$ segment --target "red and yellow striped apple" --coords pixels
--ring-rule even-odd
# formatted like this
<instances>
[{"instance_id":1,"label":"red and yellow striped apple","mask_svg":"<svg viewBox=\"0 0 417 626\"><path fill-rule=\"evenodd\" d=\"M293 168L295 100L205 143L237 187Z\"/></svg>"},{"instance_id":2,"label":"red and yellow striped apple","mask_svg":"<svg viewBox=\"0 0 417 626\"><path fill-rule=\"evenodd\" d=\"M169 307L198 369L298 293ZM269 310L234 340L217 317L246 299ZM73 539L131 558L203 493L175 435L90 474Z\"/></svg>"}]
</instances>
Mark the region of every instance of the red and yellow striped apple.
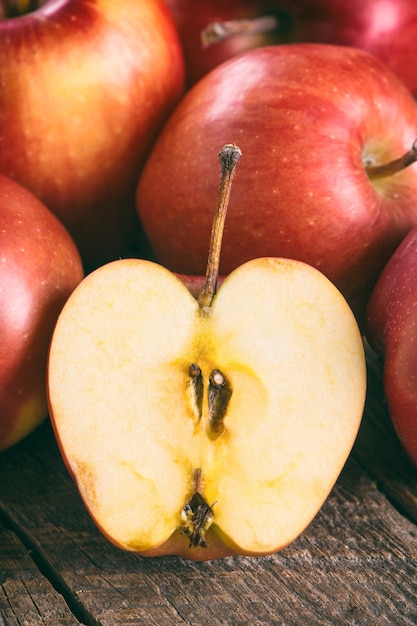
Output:
<instances>
[{"instance_id":1,"label":"red and yellow striped apple","mask_svg":"<svg viewBox=\"0 0 417 626\"><path fill-rule=\"evenodd\" d=\"M31 3L36 9L22 16L0 20L0 171L23 184L37 195L59 218L71 233L88 268L132 252L140 242L141 232L134 209L134 194L138 176L146 156L163 122L183 92L184 72L182 52L173 21L163 1L133 0L51 0ZM28 4L9 0L3 2L3 6Z\"/></svg>"},{"instance_id":2,"label":"red and yellow striped apple","mask_svg":"<svg viewBox=\"0 0 417 626\"><path fill-rule=\"evenodd\" d=\"M14 181L0 174L0 427L0 450L10 447L27 435L47 417L46 380L46 365L50 340L60 310L73 290L84 277L80 256L72 239L62 224L33 194Z\"/></svg>"}]
</instances>

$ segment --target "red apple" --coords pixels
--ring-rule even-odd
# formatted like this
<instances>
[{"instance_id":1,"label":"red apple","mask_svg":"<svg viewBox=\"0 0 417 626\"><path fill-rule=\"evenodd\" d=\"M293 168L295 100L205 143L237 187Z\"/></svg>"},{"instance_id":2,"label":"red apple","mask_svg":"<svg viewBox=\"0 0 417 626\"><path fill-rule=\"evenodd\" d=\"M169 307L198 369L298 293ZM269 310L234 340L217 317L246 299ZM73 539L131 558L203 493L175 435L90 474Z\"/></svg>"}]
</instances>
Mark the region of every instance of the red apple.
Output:
<instances>
[{"instance_id":1,"label":"red apple","mask_svg":"<svg viewBox=\"0 0 417 626\"><path fill-rule=\"evenodd\" d=\"M166 0L177 23L185 52L189 83L193 83L221 62L249 49L274 43L307 42L331 43L361 48L373 54L390 66L413 92L417 92L417 3L413 0L213 0ZM202 45L201 34L211 23L220 23L222 33L226 38L208 47Z\"/></svg>"},{"instance_id":2,"label":"red apple","mask_svg":"<svg viewBox=\"0 0 417 626\"><path fill-rule=\"evenodd\" d=\"M88 267L129 253L136 246L140 231L134 206L134 193L140 170L158 131L183 91L184 68L181 48L174 23L163 0L125 0L118 2L103 0L49 0L34 11L16 18L0 20L0 140L3 147L0 153L0 170L33 191L60 219L72 234Z\"/></svg>"},{"instance_id":3,"label":"red apple","mask_svg":"<svg viewBox=\"0 0 417 626\"><path fill-rule=\"evenodd\" d=\"M10 447L32 431L47 415L46 386L46 366L49 344L58 315L66 300L83 277L81 259L73 240L58 219L30 192L14 181L0 174L0 379L0 450Z\"/></svg>"},{"instance_id":4,"label":"red apple","mask_svg":"<svg viewBox=\"0 0 417 626\"><path fill-rule=\"evenodd\" d=\"M187 93L159 135L139 181L136 201L139 213L158 260L173 271L184 274L203 274L210 232L211 210L217 191L217 175L207 164L207 155L225 141L238 143L244 153L252 156L241 165L225 231L220 271L223 276L247 260L262 256L281 256L302 260L319 269L334 282L357 311L362 311L371 289L385 263L406 233L417 220L417 166L411 166L391 176L398 168L389 166L378 173L371 168L400 157L410 148L417 134L417 104L397 77L374 57L357 49L319 44L295 44L287 46L271 46L250 51L217 67Z\"/></svg>"},{"instance_id":5,"label":"red apple","mask_svg":"<svg viewBox=\"0 0 417 626\"><path fill-rule=\"evenodd\" d=\"M371 346L383 357L384 363L383 377L384 389L389 413L404 450L417 467L417 352L416 348L417 336L417 227L414 227L399 246L385 267L371 295L366 312L366 335Z\"/></svg>"},{"instance_id":6,"label":"red apple","mask_svg":"<svg viewBox=\"0 0 417 626\"><path fill-rule=\"evenodd\" d=\"M215 67L224 61L236 55L249 49L278 42L279 40L276 32L263 32L259 34L253 33L230 37L214 45L207 46L202 44L202 34L208 25L214 22L260 17L267 8L269 10L274 3L264 1L257 3L252 0L199 0L198 3L192 0L165 0L172 13L180 35L184 53L188 86L193 84Z\"/></svg>"}]
</instances>

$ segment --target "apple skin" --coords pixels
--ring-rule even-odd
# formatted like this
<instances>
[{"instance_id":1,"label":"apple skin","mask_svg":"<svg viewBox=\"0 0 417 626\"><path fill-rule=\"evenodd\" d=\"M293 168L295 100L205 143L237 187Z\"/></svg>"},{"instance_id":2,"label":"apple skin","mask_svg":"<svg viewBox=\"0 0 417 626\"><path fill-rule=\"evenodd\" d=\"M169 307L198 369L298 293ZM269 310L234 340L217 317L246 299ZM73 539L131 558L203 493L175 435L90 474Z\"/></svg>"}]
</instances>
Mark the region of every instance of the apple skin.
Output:
<instances>
[{"instance_id":1,"label":"apple skin","mask_svg":"<svg viewBox=\"0 0 417 626\"><path fill-rule=\"evenodd\" d=\"M355 47L372 53L389 66L404 82L413 93L417 92L417 41L417 3L413 0L318 0L201 0L166 0L177 24L184 47L189 83L193 84L209 71L222 62L249 49L266 45L302 42L330 43ZM208 47L201 47L200 32L211 22L259 17L267 14L276 15L281 21L281 26L271 33L242 34Z\"/></svg>"},{"instance_id":2,"label":"apple skin","mask_svg":"<svg viewBox=\"0 0 417 626\"><path fill-rule=\"evenodd\" d=\"M219 21L257 17L273 7L273 2L263 2L257 3L252 0L199 0L198 3L192 0L165 0L172 14L180 36L183 48L185 60L187 85L191 86L215 67L230 58L248 50L263 45L271 45L279 42L280 38L275 34L247 35L236 36L224 41L208 47L201 46L201 33L207 25L214 21Z\"/></svg>"},{"instance_id":3,"label":"apple skin","mask_svg":"<svg viewBox=\"0 0 417 626\"><path fill-rule=\"evenodd\" d=\"M412 463L417 467L417 353L416 349L417 333L417 227L414 227L401 243L385 267L371 295L366 312L366 336L370 345L383 359L383 383L389 414L403 448Z\"/></svg>"},{"instance_id":4,"label":"apple skin","mask_svg":"<svg viewBox=\"0 0 417 626\"><path fill-rule=\"evenodd\" d=\"M139 173L157 133L184 89L184 65L181 47L172 17L162 0L128 0L118 3L101 0L50 0L35 11L19 17L0 21L0 84L0 141L5 148L0 153L0 170L35 193L64 224L76 242L85 264L89 269L120 256L131 254L142 241L142 232L135 213L134 193Z\"/></svg>"},{"instance_id":5,"label":"apple skin","mask_svg":"<svg viewBox=\"0 0 417 626\"><path fill-rule=\"evenodd\" d=\"M160 133L140 178L137 191L137 209L158 261L179 274L204 274L211 224L212 209L216 200L218 179L207 156L224 142L237 142L246 158L242 160L231 199L220 264L220 275L226 275L248 259L264 256L279 256L301 260L319 269L333 281L358 314L362 314L371 289L384 265L408 230L417 222L417 166L411 166L394 176L371 183L363 162L385 163L400 156L410 148L417 134L417 104L396 76L371 55L355 49L323 44L293 44L260 48L243 54L214 69L186 94Z\"/></svg>"},{"instance_id":6,"label":"apple skin","mask_svg":"<svg viewBox=\"0 0 417 626\"><path fill-rule=\"evenodd\" d=\"M195 275L177 274L177 276L184 284L187 288L191 295L197 299L200 292L202 288L206 278L204 275ZM218 276L217 281L217 289L219 289L227 276L222 276Z\"/></svg>"},{"instance_id":7,"label":"apple skin","mask_svg":"<svg viewBox=\"0 0 417 626\"><path fill-rule=\"evenodd\" d=\"M46 365L50 339L60 311L73 290L83 278L83 271L80 255L72 239L63 225L33 194L11 179L0 174L0 334L1 338L0 359L0 451L10 447L27 435L47 417L46 381Z\"/></svg>"}]
</instances>

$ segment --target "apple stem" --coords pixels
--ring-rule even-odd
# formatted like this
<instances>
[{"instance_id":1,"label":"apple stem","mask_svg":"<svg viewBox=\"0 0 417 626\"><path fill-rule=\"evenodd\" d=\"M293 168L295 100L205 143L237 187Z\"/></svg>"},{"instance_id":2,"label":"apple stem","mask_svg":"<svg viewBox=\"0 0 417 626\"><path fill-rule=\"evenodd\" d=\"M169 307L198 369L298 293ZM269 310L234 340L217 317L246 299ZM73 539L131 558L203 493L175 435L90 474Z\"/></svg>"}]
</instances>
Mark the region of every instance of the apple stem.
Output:
<instances>
[{"instance_id":1,"label":"apple stem","mask_svg":"<svg viewBox=\"0 0 417 626\"><path fill-rule=\"evenodd\" d=\"M387 163L379 165L367 165L365 169L370 180L374 180L391 176L405 169L417 161L417 138L410 149L402 156Z\"/></svg>"},{"instance_id":2,"label":"apple stem","mask_svg":"<svg viewBox=\"0 0 417 626\"><path fill-rule=\"evenodd\" d=\"M212 227L207 268L204 283L198 295L198 303L201 310L206 311L210 308L217 289L217 282L219 271L220 257L224 227L229 201L232 182L237 164L242 154L240 148L234 144L226 144L218 154L220 163L220 181L219 185L217 205Z\"/></svg>"},{"instance_id":3,"label":"apple stem","mask_svg":"<svg viewBox=\"0 0 417 626\"><path fill-rule=\"evenodd\" d=\"M237 35L248 34L269 33L277 30L280 25L279 17L272 15L265 15L256 18L229 20L214 22L209 23L205 29L201 32L201 41L204 48L221 42Z\"/></svg>"}]
</instances>

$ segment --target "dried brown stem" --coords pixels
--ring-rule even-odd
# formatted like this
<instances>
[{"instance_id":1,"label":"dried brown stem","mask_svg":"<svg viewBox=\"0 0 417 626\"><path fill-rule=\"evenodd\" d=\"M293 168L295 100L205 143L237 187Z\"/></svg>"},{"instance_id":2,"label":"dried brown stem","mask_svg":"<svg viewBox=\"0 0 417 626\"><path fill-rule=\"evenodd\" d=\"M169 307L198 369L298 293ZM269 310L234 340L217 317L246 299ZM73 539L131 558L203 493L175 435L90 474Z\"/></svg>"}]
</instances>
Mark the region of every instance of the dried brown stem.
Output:
<instances>
[{"instance_id":1,"label":"dried brown stem","mask_svg":"<svg viewBox=\"0 0 417 626\"><path fill-rule=\"evenodd\" d=\"M379 165L368 165L365 169L370 180L375 180L391 176L405 169L417 161L417 138L413 144L410 150L400 157L387 163Z\"/></svg>"},{"instance_id":2,"label":"dried brown stem","mask_svg":"<svg viewBox=\"0 0 417 626\"><path fill-rule=\"evenodd\" d=\"M201 42L204 47L210 46L235 36L245 34L255 34L272 32L278 29L280 23L277 17L273 15L267 15L254 18L219 21L208 24L201 34Z\"/></svg>"},{"instance_id":3,"label":"dried brown stem","mask_svg":"<svg viewBox=\"0 0 417 626\"><path fill-rule=\"evenodd\" d=\"M207 267L204 283L198 295L198 301L199 307L203 310L207 310L211 305L217 289L217 282L219 271L221 248L225 222L229 201L232 183L233 178L237 164L242 154L240 149L234 144L226 144L219 153L220 169L220 179L217 204L212 228Z\"/></svg>"}]
</instances>

